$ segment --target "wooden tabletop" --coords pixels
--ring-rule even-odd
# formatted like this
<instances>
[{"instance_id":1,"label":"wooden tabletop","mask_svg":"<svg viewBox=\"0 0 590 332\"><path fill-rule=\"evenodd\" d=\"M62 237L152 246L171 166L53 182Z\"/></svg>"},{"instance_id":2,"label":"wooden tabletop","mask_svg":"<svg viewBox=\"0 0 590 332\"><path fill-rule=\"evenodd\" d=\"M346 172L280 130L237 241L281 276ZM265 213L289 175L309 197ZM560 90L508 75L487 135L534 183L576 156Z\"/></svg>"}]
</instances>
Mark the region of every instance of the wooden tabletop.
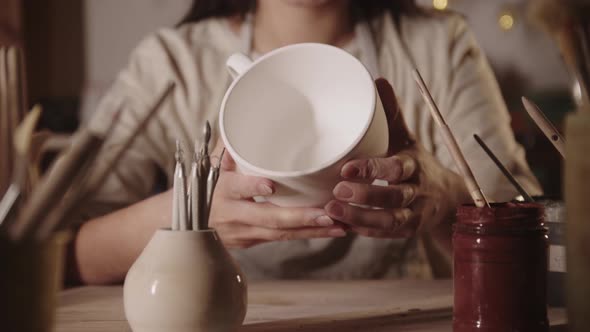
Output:
<instances>
[{"instance_id":1,"label":"wooden tabletop","mask_svg":"<svg viewBox=\"0 0 590 332\"><path fill-rule=\"evenodd\" d=\"M391 331L392 326L397 331L429 332L452 331L452 296L451 281L420 281L405 280L399 281L280 281L249 283L249 305L245 323L239 332L294 331L336 331L342 332L363 331ZM67 290L61 294L57 317L56 332L72 332L85 331L116 332L131 331L124 314L121 285L110 287L85 287ZM555 331L561 331L566 322L564 309L551 309L549 316Z\"/></svg>"}]
</instances>

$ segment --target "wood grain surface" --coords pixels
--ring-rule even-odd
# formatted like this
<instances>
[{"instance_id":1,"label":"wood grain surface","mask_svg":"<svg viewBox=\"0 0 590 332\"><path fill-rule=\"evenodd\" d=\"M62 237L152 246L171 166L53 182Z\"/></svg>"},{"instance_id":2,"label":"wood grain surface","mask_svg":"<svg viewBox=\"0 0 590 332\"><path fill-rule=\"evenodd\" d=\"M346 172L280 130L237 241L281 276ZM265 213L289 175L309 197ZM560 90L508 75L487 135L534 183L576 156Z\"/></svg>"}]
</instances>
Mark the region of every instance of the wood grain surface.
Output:
<instances>
[{"instance_id":1,"label":"wood grain surface","mask_svg":"<svg viewBox=\"0 0 590 332\"><path fill-rule=\"evenodd\" d=\"M288 281L254 282L249 285L249 305L246 320L240 332L293 331L337 331L341 332L366 331L410 331L419 332L452 331L452 284L450 280L436 281L420 281L404 280L402 281ZM77 331L126 332L131 331L125 319L121 285L110 287L84 287L64 291L61 295L57 318L56 332L70 332ZM552 325L563 326L566 321L563 309L550 310Z\"/></svg>"}]
</instances>

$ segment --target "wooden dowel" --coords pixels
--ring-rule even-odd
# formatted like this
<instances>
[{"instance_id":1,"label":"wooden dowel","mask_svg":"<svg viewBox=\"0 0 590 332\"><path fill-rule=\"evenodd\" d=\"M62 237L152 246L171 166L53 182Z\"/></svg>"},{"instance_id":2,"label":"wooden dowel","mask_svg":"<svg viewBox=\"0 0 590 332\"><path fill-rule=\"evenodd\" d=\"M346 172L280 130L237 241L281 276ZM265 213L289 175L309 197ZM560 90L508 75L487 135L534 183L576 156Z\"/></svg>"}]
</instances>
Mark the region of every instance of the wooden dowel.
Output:
<instances>
[{"instance_id":1,"label":"wooden dowel","mask_svg":"<svg viewBox=\"0 0 590 332\"><path fill-rule=\"evenodd\" d=\"M460 172L463 177L467 187L474 202L477 207L490 206L483 192L479 186L450 129L447 125L442 115L433 99L431 94L418 70L414 69L414 78L435 122L441 130L441 135L446 145Z\"/></svg>"},{"instance_id":2,"label":"wooden dowel","mask_svg":"<svg viewBox=\"0 0 590 332\"><path fill-rule=\"evenodd\" d=\"M522 97L522 102L526 110L529 115L544 134L551 142L564 159L566 158L565 153L565 140L559 132L553 125L546 117L537 105L525 97Z\"/></svg>"}]
</instances>

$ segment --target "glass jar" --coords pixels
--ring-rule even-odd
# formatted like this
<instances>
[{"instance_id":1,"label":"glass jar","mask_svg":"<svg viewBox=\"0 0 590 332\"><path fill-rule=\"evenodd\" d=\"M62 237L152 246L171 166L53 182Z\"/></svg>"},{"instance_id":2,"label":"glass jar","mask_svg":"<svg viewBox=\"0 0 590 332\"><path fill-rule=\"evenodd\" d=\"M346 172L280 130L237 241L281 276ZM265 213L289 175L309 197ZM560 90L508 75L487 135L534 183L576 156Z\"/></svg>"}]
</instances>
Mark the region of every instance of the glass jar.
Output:
<instances>
[{"instance_id":1,"label":"glass jar","mask_svg":"<svg viewBox=\"0 0 590 332\"><path fill-rule=\"evenodd\" d=\"M457 212L457 221L453 228L454 280L454 311L453 328L454 332L476 331L500 331L539 332L548 331L546 300L547 250L548 246L547 231L543 223L543 207L537 204L525 203L502 203L492 204L491 208L479 208L472 205L460 206Z\"/></svg>"}]
</instances>

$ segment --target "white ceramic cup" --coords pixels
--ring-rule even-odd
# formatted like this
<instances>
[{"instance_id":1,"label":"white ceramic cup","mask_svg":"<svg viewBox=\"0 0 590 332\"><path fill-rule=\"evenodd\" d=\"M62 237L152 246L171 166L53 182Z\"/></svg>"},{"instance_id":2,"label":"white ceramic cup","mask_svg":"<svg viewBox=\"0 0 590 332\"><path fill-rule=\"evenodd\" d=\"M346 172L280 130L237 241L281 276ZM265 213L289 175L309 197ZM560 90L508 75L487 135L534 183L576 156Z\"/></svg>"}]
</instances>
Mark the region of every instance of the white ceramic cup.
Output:
<instances>
[{"instance_id":1,"label":"white ceramic cup","mask_svg":"<svg viewBox=\"0 0 590 332\"><path fill-rule=\"evenodd\" d=\"M223 99L220 114L220 133L226 148L236 162L239 171L244 174L264 177L276 182L276 193L265 199L279 206L300 207L322 207L333 197L332 190L341 179L340 174L342 165L350 159L384 156L388 146L388 129L385 114L372 77L362 63L348 53L338 48L323 44L305 43L287 46L268 53L253 62L243 54L233 54L227 61L227 66L234 79Z\"/></svg>"}]
</instances>

